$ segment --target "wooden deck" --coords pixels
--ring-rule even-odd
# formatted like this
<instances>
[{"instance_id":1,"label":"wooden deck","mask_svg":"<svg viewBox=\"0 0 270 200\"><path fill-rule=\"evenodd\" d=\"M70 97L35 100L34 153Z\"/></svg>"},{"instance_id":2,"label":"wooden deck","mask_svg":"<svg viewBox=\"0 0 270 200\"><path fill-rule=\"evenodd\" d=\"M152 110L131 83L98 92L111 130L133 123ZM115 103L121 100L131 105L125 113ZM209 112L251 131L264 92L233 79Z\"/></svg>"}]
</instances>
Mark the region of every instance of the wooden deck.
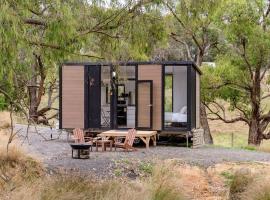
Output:
<instances>
[{"instance_id":1,"label":"wooden deck","mask_svg":"<svg viewBox=\"0 0 270 200\"><path fill-rule=\"evenodd\" d=\"M156 141L157 131L145 131L137 130L136 133L135 137L139 138L145 143L147 150L149 147L150 140L154 141L153 142L153 145L156 146ZM119 137L126 137L128 130L110 130L108 131L103 132L99 134L97 135L102 138L107 139Z\"/></svg>"}]
</instances>

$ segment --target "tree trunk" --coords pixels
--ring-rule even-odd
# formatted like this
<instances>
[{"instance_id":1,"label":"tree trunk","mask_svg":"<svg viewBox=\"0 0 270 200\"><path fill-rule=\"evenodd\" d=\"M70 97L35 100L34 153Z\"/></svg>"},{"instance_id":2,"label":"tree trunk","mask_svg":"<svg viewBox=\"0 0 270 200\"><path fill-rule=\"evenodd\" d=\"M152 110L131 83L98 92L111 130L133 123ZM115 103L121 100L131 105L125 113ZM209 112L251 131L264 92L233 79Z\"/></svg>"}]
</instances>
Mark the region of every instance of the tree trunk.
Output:
<instances>
[{"instance_id":1,"label":"tree trunk","mask_svg":"<svg viewBox=\"0 0 270 200\"><path fill-rule=\"evenodd\" d=\"M260 145L262 138L263 140L262 135L260 127L260 120L259 122L260 114L260 104L261 96L260 98L261 92L261 88L260 81L261 83L260 74L260 68L257 68L253 77L252 76L253 82L253 86L250 94L252 111L251 112L251 120L249 126L249 131L248 144L255 145Z\"/></svg>"},{"instance_id":2,"label":"tree trunk","mask_svg":"<svg viewBox=\"0 0 270 200\"><path fill-rule=\"evenodd\" d=\"M206 110L204 105L201 102L200 111L201 114L200 119L201 125L204 130L204 139L206 144L213 144L213 140L210 130L208 122Z\"/></svg>"},{"instance_id":3,"label":"tree trunk","mask_svg":"<svg viewBox=\"0 0 270 200\"><path fill-rule=\"evenodd\" d=\"M249 128L248 144L250 145L254 145L259 146L261 143L262 139L259 127L259 125L256 119L255 119L253 120L252 120L250 125Z\"/></svg>"},{"instance_id":4,"label":"tree trunk","mask_svg":"<svg viewBox=\"0 0 270 200\"><path fill-rule=\"evenodd\" d=\"M41 56L34 53L35 63L32 67L33 75L30 81L30 86L28 86L29 98L29 117L33 122L38 123L39 123L39 118L40 114L38 110L39 106L41 102L41 99L45 92L44 84L46 78L45 71L41 58ZM39 80L38 78L39 76Z\"/></svg>"},{"instance_id":5,"label":"tree trunk","mask_svg":"<svg viewBox=\"0 0 270 200\"><path fill-rule=\"evenodd\" d=\"M29 118L35 122L37 123L38 121L38 113L37 96L37 87L33 85L32 86L28 86L29 98Z\"/></svg>"},{"instance_id":6,"label":"tree trunk","mask_svg":"<svg viewBox=\"0 0 270 200\"><path fill-rule=\"evenodd\" d=\"M207 117L206 109L203 103L201 103L200 108L200 112L201 116L200 117L200 121L201 125L204 130L204 139L206 144L213 144L213 139L211 134ZM200 51L198 47L198 49L196 61L197 66L201 67L203 60L204 52Z\"/></svg>"}]
</instances>

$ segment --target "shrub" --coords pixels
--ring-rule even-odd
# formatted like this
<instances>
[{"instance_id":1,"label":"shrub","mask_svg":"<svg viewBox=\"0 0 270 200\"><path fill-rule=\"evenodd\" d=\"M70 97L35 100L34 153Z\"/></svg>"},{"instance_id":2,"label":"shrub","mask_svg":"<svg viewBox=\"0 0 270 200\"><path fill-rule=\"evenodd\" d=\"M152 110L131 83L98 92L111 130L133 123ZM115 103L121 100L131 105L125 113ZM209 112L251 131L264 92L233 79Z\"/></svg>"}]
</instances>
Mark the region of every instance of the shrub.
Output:
<instances>
[{"instance_id":1,"label":"shrub","mask_svg":"<svg viewBox=\"0 0 270 200\"><path fill-rule=\"evenodd\" d=\"M249 184L253 181L253 177L248 169L241 169L237 171L236 171L234 175L231 180L230 187L230 199L233 200L237 200L241 199L241 193L243 193L246 189Z\"/></svg>"},{"instance_id":2,"label":"shrub","mask_svg":"<svg viewBox=\"0 0 270 200\"><path fill-rule=\"evenodd\" d=\"M153 170L153 164L148 162L141 162L139 165L139 170L147 174L152 174Z\"/></svg>"},{"instance_id":3,"label":"shrub","mask_svg":"<svg viewBox=\"0 0 270 200\"><path fill-rule=\"evenodd\" d=\"M87 179L80 176L76 176L60 175L47 181L47 183L42 186L40 198L43 200L93 200L91 199L100 200L123 200L130 199L128 200L142 199L144 198L143 191L143 187L136 187L136 184L130 184L119 181L107 181L101 182L91 181L91 179Z\"/></svg>"},{"instance_id":4,"label":"shrub","mask_svg":"<svg viewBox=\"0 0 270 200\"><path fill-rule=\"evenodd\" d=\"M46 183L42 183L40 194L42 200L70 200L68 199L83 200L93 199L100 200L135 200L139 199L152 200L182 200L183 198L181 193L175 182L175 176L171 173L172 169L167 166L158 166L153 169L153 173L151 178L148 177L141 181L129 181L128 183L124 181L108 181L99 182L91 181L91 179L83 178L81 176L77 176L59 175L53 178L49 179Z\"/></svg>"},{"instance_id":5,"label":"shrub","mask_svg":"<svg viewBox=\"0 0 270 200\"><path fill-rule=\"evenodd\" d=\"M1 150L0 153L0 199L2 199L1 195L7 196L11 195L10 192L16 189L22 185L31 184L33 183L41 177L42 177L44 173L43 169L39 163L33 159L24 155L22 152L17 149L16 150L13 146L9 151L7 155L6 150Z\"/></svg>"},{"instance_id":6,"label":"shrub","mask_svg":"<svg viewBox=\"0 0 270 200\"><path fill-rule=\"evenodd\" d=\"M179 183L178 177L173 173L177 172L173 169L175 165L171 164L167 165L166 164L164 165L158 165L153 168L153 172L150 184L149 184L151 188L151 200L180 200L184 199L182 194L180 189L179 191Z\"/></svg>"},{"instance_id":7,"label":"shrub","mask_svg":"<svg viewBox=\"0 0 270 200\"><path fill-rule=\"evenodd\" d=\"M243 192L241 196L241 200L270 200L270 186L267 184L270 182L270 178L269 177L265 178L259 177L261 178L258 178L253 182L247 186L245 192Z\"/></svg>"}]
</instances>

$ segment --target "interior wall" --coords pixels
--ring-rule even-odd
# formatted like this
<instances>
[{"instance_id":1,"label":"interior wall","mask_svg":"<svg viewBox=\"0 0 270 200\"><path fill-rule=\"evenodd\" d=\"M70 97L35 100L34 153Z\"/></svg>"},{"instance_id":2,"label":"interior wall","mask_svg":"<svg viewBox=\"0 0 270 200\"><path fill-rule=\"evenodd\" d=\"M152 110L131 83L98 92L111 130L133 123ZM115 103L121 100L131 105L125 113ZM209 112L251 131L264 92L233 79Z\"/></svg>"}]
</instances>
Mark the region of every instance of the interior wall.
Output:
<instances>
[{"instance_id":1,"label":"interior wall","mask_svg":"<svg viewBox=\"0 0 270 200\"><path fill-rule=\"evenodd\" d=\"M139 65L138 68L138 80L153 80L153 130L161 130L162 128L162 65ZM139 121L139 117L138 115L138 119Z\"/></svg>"},{"instance_id":2,"label":"interior wall","mask_svg":"<svg viewBox=\"0 0 270 200\"><path fill-rule=\"evenodd\" d=\"M187 106L187 68L182 66L175 66L173 70L173 112L179 112L183 106Z\"/></svg>"},{"instance_id":3,"label":"interior wall","mask_svg":"<svg viewBox=\"0 0 270 200\"><path fill-rule=\"evenodd\" d=\"M84 128L84 66L62 66L62 128Z\"/></svg>"}]
</instances>

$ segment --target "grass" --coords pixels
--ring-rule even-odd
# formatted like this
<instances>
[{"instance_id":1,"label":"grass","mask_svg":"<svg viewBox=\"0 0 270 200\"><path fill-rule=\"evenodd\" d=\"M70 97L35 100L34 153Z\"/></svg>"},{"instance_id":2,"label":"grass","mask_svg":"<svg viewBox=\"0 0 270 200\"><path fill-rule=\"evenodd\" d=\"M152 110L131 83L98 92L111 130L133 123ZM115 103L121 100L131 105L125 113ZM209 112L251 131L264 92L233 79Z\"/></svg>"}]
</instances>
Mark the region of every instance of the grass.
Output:
<instances>
[{"instance_id":1,"label":"grass","mask_svg":"<svg viewBox=\"0 0 270 200\"><path fill-rule=\"evenodd\" d=\"M239 170L233 175L230 184L230 199L232 200L236 200L241 199L241 194L245 191L246 191L247 186L252 182L254 178L253 177L250 172L251 171L243 170Z\"/></svg>"},{"instance_id":2,"label":"grass","mask_svg":"<svg viewBox=\"0 0 270 200\"><path fill-rule=\"evenodd\" d=\"M140 171L141 171L147 174L152 174L153 172L153 164L148 162L141 162L138 167Z\"/></svg>"},{"instance_id":3,"label":"grass","mask_svg":"<svg viewBox=\"0 0 270 200\"><path fill-rule=\"evenodd\" d=\"M1 154L0 158L0 163L5 165L6 174L11 175L12 179L5 188L0 188L0 200L5 198L13 200L74 200L133 200L137 199L150 200L169 200L200 199L204 200L209 199L225 199L225 195L229 192L232 200L241 199L267 200L269 196L269 188L266 184L270 179L265 180L264 178L270 176L269 172L270 166L265 165L231 164L218 165L210 170L201 169L201 168L180 163L174 160L168 160L160 162L154 165L153 164L141 162L140 166L143 170L151 172L150 176L145 176L132 180L126 178L120 175L113 179L105 180L97 180L85 175L71 173L48 175L45 174L39 163L28 157L24 156L21 152L14 150L7 158L6 154ZM252 195L252 198L243 198ZM261 175L257 177L254 173Z\"/></svg>"},{"instance_id":4,"label":"grass","mask_svg":"<svg viewBox=\"0 0 270 200\"><path fill-rule=\"evenodd\" d=\"M5 195L8 194L12 191L18 187L22 185L33 183L41 177L43 176L44 172L43 168L42 167L38 162L31 158L26 156L19 150L13 147L12 146L7 155L6 150L1 150L0 153L0 198L1 200L1 195Z\"/></svg>"},{"instance_id":5,"label":"grass","mask_svg":"<svg viewBox=\"0 0 270 200\"><path fill-rule=\"evenodd\" d=\"M232 172L227 171L223 171L221 174L221 177L222 175L225 179L225 185L228 186L229 186L234 178L234 174L230 173Z\"/></svg>"},{"instance_id":6,"label":"grass","mask_svg":"<svg viewBox=\"0 0 270 200\"><path fill-rule=\"evenodd\" d=\"M121 176L122 176L122 170L118 168L114 170L114 175L118 177Z\"/></svg>"},{"instance_id":7,"label":"grass","mask_svg":"<svg viewBox=\"0 0 270 200\"><path fill-rule=\"evenodd\" d=\"M209 123L211 131L213 137L214 145L219 147L234 148L240 148L242 149L254 151L255 150L259 151L270 152L270 140L263 140L263 141L260 147L249 146L248 143L248 127L243 123L239 122L231 124L226 124L220 121L209 121ZM232 132L233 134L233 146L232 143Z\"/></svg>"},{"instance_id":8,"label":"grass","mask_svg":"<svg viewBox=\"0 0 270 200\"><path fill-rule=\"evenodd\" d=\"M255 173L252 174L249 170L245 169L241 169L241 170L236 171L231 181L229 189L230 195L229 199L232 200L270 200L270 188L269 184L270 180L269 173L261 174L259 172Z\"/></svg>"},{"instance_id":9,"label":"grass","mask_svg":"<svg viewBox=\"0 0 270 200\"><path fill-rule=\"evenodd\" d=\"M117 179L111 180L95 181L90 178L83 176L67 174L63 175L56 175L53 177L45 177L37 181L33 184L29 184L23 187L13 195L14 199L31 199L35 200L39 199L44 200L91 200L135 200L139 199L150 200L182 200L183 196L181 190L179 190L179 184L176 183L177 179L169 173L163 173L172 167L169 165L160 165L154 169L151 178L147 178L134 181Z\"/></svg>"}]
</instances>

